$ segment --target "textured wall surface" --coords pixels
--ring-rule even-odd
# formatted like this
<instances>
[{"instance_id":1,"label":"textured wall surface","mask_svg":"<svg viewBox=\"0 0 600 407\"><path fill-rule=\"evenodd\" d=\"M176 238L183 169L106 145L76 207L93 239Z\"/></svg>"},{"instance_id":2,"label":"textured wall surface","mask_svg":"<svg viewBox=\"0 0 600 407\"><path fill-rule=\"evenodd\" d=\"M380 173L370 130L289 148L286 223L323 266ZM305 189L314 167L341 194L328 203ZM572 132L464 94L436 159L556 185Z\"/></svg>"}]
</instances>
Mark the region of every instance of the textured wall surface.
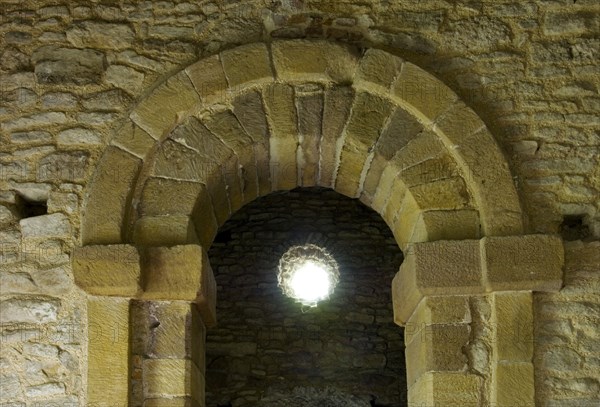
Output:
<instances>
[{"instance_id":1,"label":"textured wall surface","mask_svg":"<svg viewBox=\"0 0 600 407\"><path fill-rule=\"evenodd\" d=\"M536 320L535 354L537 401L539 406L590 407L600 403L600 321L600 244L596 242L584 243L578 241L568 243L565 248L566 259L565 286L559 293L539 293L535 295L534 307Z\"/></svg>"},{"instance_id":2,"label":"textured wall surface","mask_svg":"<svg viewBox=\"0 0 600 407\"><path fill-rule=\"evenodd\" d=\"M290 394L295 387L323 388L329 387L345 394L357 396L367 405L374 398L379 404L394 406L406 404L406 377L404 359L404 330L393 323L391 296L391 280L400 266L402 255L389 229L378 214L359 203L328 190L314 188L264 197L243 208L225 225L209 253L218 286L217 327L207 331L207 406L230 403L234 406L250 406L263 396L275 393ZM306 308L284 296L277 284L277 265L282 254L292 245L312 242L329 250L340 266L340 281L332 297L315 308Z\"/></svg>"},{"instance_id":3,"label":"textured wall surface","mask_svg":"<svg viewBox=\"0 0 600 407\"><path fill-rule=\"evenodd\" d=\"M0 402L13 406L38 405L42 402L83 403L86 342L82 294L73 286L68 254L78 244L82 197L102 151L133 105L163 79L197 59L240 44L277 38L321 38L386 49L429 71L451 87L482 117L506 154L527 213L530 232L559 232L564 216L574 216L576 224L581 221L586 235L600 236L598 221L600 182L600 153L599 6L595 0L483 1L249 1L181 2L159 1L39 1L3 0L0 4L0 246L0 277L2 354L0 358ZM540 406L570 405L547 402L554 393L574 398L560 389L586 387L588 373L558 373L545 363L537 371L539 385L544 387ZM565 321L578 311L560 295L555 300L567 305L547 308ZM581 291L589 292L583 308L597 316L598 298L591 293L597 286L581 285ZM48 215L23 219L39 209L19 203L21 198L47 205ZM598 345L598 338L573 329L573 337L564 342L575 343L578 334L588 338L586 350ZM545 345L541 349L558 354ZM598 266L588 272L597 275Z\"/></svg>"}]
</instances>

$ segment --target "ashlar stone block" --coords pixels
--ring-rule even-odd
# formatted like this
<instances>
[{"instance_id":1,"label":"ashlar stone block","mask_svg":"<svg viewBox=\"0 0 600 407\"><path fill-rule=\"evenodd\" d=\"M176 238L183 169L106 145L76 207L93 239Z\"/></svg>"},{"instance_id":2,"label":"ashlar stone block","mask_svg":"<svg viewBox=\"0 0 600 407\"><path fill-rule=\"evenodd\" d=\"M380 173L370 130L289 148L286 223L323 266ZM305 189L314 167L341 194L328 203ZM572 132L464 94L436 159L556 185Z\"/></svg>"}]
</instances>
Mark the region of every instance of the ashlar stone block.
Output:
<instances>
[{"instance_id":1,"label":"ashlar stone block","mask_svg":"<svg viewBox=\"0 0 600 407\"><path fill-rule=\"evenodd\" d=\"M255 43L234 48L234 49L224 51L220 54L223 62L223 67L230 87L234 88L240 88L243 84L255 81L268 81L273 79L269 53L267 47L264 43Z\"/></svg>"},{"instance_id":2,"label":"ashlar stone block","mask_svg":"<svg viewBox=\"0 0 600 407\"><path fill-rule=\"evenodd\" d=\"M122 234L122 228L125 215L130 198L130 194L141 164L141 159L115 147L109 146L102 157L93 182L95 193L88 198L82 234L83 244L98 244L121 243Z\"/></svg>"},{"instance_id":3,"label":"ashlar stone block","mask_svg":"<svg viewBox=\"0 0 600 407\"><path fill-rule=\"evenodd\" d=\"M213 273L208 260L208 256L201 246L195 245L181 245L169 247L154 247L146 248L142 255L143 272L144 280L144 298L153 299L193 301L197 303L202 319L207 326L213 326L216 322L216 284Z\"/></svg>"},{"instance_id":4,"label":"ashlar stone block","mask_svg":"<svg viewBox=\"0 0 600 407\"><path fill-rule=\"evenodd\" d=\"M520 236L483 237L482 242L482 249L485 254L487 282L489 290L518 290L557 291L562 285L564 258L564 250L561 238L553 235L526 235Z\"/></svg>"},{"instance_id":5,"label":"ashlar stone block","mask_svg":"<svg viewBox=\"0 0 600 407\"><path fill-rule=\"evenodd\" d=\"M272 132L270 140L270 161L272 186L274 190L287 190L295 188L298 185L297 162L297 153L299 141L298 136L297 117L295 105L293 88L289 85L276 83L264 90L263 97L265 101L268 119Z\"/></svg>"},{"instance_id":6,"label":"ashlar stone block","mask_svg":"<svg viewBox=\"0 0 600 407\"><path fill-rule=\"evenodd\" d=\"M353 77L357 66L358 52L353 48L329 42L321 41L292 40L290 41L277 41L272 44L272 56L275 69L279 78L285 80L304 80L309 79L336 82L349 82Z\"/></svg>"},{"instance_id":7,"label":"ashlar stone block","mask_svg":"<svg viewBox=\"0 0 600 407\"><path fill-rule=\"evenodd\" d=\"M128 401L129 352L129 299L106 297L89 297L88 302L88 402L101 407L108 407L116 404L126 406Z\"/></svg>"},{"instance_id":8,"label":"ashlar stone block","mask_svg":"<svg viewBox=\"0 0 600 407\"><path fill-rule=\"evenodd\" d=\"M457 99L456 94L439 80L430 74L413 64L407 63L403 63L401 74L397 78L392 86L393 91L395 95L412 106L426 120L434 120L441 113L450 108Z\"/></svg>"},{"instance_id":9,"label":"ashlar stone block","mask_svg":"<svg viewBox=\"0 0 600 407\"><path fill-rule=\"evenodd\" d=\"M374 49L368 49L360 61L357 73L357 79L376 84L385 88L389 88L398 75L403 63L402 59L382 50Z\"/></svg>"},{"instance_id":10,"label":"ashlar stone block","mask_svg":"<svg viewBox=\"0 0 600 407\"><path fill-rule=\"evenodd\" d=\"M172 128L178 119L178 115L189 110L200 102L200 98L188 76L185 71L181 71L154 90L150 95L141 101L132 112L130 116L132 120L149 134L157 140L160 140L166 132Z\"/></svg>"},{"instance_id":11,"label":"ashlar stone block","mask_svg":"<svg viewBox=\"0 0 600 407\"><path fill-rule=\"evenodd\" d=\"M329 187L333 186L335 180L337 168L342 146L342 132L349 116L354 97L354 92L353 88L346 86L334 86L326 91L324 101L322 137L320 149L319 170L319 185Z\"/></svg>"},{"instance_id":12,"label":"ashlar stone block","mask_svg":"<svg viewBox=\"0 0 600 407\"><path fill-rule=\"evenodd\" d=\"M72 256L73 262L72 267L76 284L90 294L95 295L132 297L136 295L141 291L140 275L141 277L140 258L137 248L131 245L119 244L121 245L103 245L74 248Z\"/></svg>"}]
</instances>

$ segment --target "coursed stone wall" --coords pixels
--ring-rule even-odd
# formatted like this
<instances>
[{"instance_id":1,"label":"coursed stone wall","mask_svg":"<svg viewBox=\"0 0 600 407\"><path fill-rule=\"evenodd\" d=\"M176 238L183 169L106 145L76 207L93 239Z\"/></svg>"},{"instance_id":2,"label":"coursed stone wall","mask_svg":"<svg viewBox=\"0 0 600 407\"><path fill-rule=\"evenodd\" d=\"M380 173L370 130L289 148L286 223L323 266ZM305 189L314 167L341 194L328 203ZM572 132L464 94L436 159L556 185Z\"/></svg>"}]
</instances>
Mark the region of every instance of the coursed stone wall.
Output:
<instances>
[{"instance_id":1,"label":"coursed stone wall","mask_svg":"<svg viewBox=\"0 0 600 407\"><path fill-rule=\"evenodd\" d=\"M0 274L2 354L0 358L0 403L18 406L54 402L62 405L84 403L86 328L83 296L73 285L68 255L78 243L82 200L100 154L133 105L163 79L198 59L243 43L281 38L320 38L386 49L434 74L461 96L482 117L506 154L527 213L529 232L558 232L565 215L580 219L591 236L599 237L598 217L600 182L600 133L597 65L599 44L598 2L587 0L449 2L445 1L401 2L367 1L359 3L320 1L161 2L93 1L29 1L6 0L0 3ZM562 387L578 387L576 374L544 382L550 392L560 393ZM25 219L29 206L18 202L23 199L47 205L48 215ZM541 366L537 377L552 377L552 369Z\"/></svg>"}]
</instances>

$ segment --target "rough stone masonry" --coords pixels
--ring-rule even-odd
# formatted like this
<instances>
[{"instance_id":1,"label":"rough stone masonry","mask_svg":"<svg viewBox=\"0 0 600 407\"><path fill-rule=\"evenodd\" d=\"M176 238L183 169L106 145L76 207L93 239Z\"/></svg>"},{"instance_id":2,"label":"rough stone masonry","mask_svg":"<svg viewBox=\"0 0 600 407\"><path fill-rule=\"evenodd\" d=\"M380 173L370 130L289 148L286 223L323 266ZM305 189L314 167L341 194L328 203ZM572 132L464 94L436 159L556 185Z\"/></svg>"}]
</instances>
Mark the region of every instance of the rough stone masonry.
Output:
<instances>
[{"instance_id":1,"label":"rough stone masonry","mask_svg":"<svg viewBox=\"0 0 600 407\"><path fill-rule=\"evenodd\" d=\"M167 77L194 62L242 44L294 38L322 39L389 51L435 75L482 117L505 155L524 207L528 233L562 233L572 241L566 245L565 287L558 293L534 294L536 406L545 407L588 407L599 403L600 260L597 240L600 236L600 76L598 72L600 41L600 7L595 0L479 1L244 1L60 1L3 0L0 4L0 347L0 404L5 407L86 405L87 346L90 332L86 322L86 294L74 284L70 255L74 247L81 245L80 227L84 196L99 159L130 110ZM121 326L99 326L98 335L111 337L115 344L125 341Z\"/></svg>"}]
</instances>

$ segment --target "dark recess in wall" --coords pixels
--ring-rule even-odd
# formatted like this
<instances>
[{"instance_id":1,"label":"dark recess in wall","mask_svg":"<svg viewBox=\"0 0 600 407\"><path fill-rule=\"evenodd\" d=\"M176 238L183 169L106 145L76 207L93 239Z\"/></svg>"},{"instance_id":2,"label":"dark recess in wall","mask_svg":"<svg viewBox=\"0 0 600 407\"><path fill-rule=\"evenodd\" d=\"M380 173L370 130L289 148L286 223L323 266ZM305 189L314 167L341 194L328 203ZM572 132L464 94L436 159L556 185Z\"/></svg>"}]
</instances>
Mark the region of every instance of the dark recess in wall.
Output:
<instances>
[{"instance_id":1,"label":"dark recess in wall","mask_svg":"<svg viewBox=\"0 0 600 407\"><path fill-rule=\"evenodd\" d=\"M281 406L298 405L284 399L288 394L331 394L359 401L361 406L405 406L407 402L404 352L403 329L394 324L390 289L392 280L402 261L402 255L388 227L378 214L357 201L324 188L304 188L286 192L274 193L250 203L240 210L222 227L209 252L218 287L217 313L218 326L207 332L207 406L229 405L233 407L271 405L273 398L282 395ZM340 269L340 282L331 298L315 308L306 308L283 295L277 284L277 265L282 254L293 244L314 243L326 248L338 262Z\"/></svg>"}]
</instances>

